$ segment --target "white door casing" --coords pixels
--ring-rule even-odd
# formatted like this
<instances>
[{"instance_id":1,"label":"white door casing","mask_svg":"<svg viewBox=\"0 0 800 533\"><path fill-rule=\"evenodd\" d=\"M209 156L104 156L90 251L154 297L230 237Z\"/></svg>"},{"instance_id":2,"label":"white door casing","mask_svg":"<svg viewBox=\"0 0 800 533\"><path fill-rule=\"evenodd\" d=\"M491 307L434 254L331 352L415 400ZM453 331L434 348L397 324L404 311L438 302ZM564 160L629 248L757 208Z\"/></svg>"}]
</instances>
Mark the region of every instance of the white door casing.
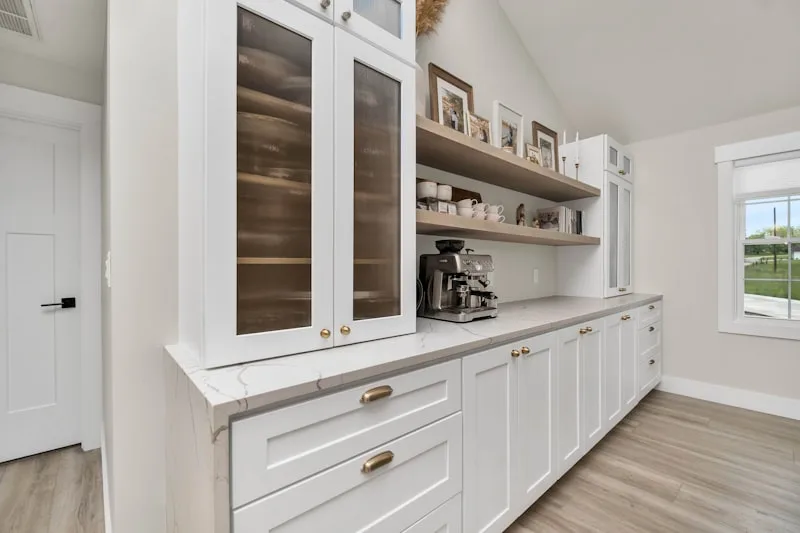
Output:
<instances>
[{"instance_id":1,"label":"white door casing","mask_svg":"<svg viewBox=\"0 0 800 533\"><path fill-rule=\"evenodd\" d=\"M44 285L32 287L29 283L39 275L52 273L51 287L55 300L37 302L12 317L14 325L24 323L26 313L40 322L51 321L54 329L50 340L43 335L32 342L45 347L52 341L59 352L58 362L50 361L51 376L56 380L56 403L64 399L64 409L75 401L74 430L78 436L64 437L64 441L81 442L84 451L100 447L102 404L100 271L101 259L101 107L8 85L0 84L0 122L5 133L0 133L0 194L0 233L2 253L0 268L6 270L8 221L13 218L11 245L11 276L20 277L19 267L34 259L36 265L25 273L20 283L14 283L10 295L15 301L46 296ZM48 403L42 380L21 395L6 387L9 371L26 373L34 364L45 364L36 368L38 378L47 373L46 358L32 358L24 362L25 367L8 365L7 357L9 316L4 313L6 294L0 295L0 355L2 398L2 417L10 410L36 416L56 408L36 409ZM44 187L47 199L42 200L39 189L36 197L24 196L14 200L14 215L3 200L12 197L4 191L12 186L2 165L18 164L49 143L51 147L49 160L50 188ZM77 308L67 310L49 310L50 314L40 315L41 305L70 296L77 297ZM75 343L76 360L70 369L63 369L61 340ZM23 203L33 201L41 211L43 203L50 202L49 217L37 217L34 212L19 216ZM29 145L13 153L13 159L6 157L3 141L11 128L14 146ZM71 224L77 234L71 251L65 252L68 241L60 238ZM72 286L66 286L69 268L60 268L73 255L75 280ZM75 175L71 193L61 171L74 165ZM60 423L48 427L47 435L54 434L50 446L62 446L55 436L61 429ZM74 213L69 224L61 224L71 200ZM9 285L6 272L0 275L0 292L7 292ZM22 332L13 331L12 349L16 351ZM59 379L73 377L74 385L64 382L63 388L58 386ZM72 157L64 151L69 145L77 151ZM44 170L43 162L37 158L35 169ZM60 204L69 193L75 196L64 204ZM0 446L11 445L11 440L2 439ZM22 224L37 225L26 232ZM48 218L53 219L50 228L45 227ZM33 408L19 412L23 404ZM47 248L48 239L56 246ZM35 453L32 447L24 453Z\"/></svg>"},{"instance_id":2,"label":"white door casing","mask_svg":"<svg viewBox=\"0 0 800 533\"><path fill-rule=\"evenodd\" d=\"M18 119L0 118L0 268L0 385L5 393L0 395L0 461L10 460L80 442L80 308L62 309L57 306L41 307L67 297L77 297L80 285L79 230L79 145L77 131Z\"/></svg>"}]
</instances>

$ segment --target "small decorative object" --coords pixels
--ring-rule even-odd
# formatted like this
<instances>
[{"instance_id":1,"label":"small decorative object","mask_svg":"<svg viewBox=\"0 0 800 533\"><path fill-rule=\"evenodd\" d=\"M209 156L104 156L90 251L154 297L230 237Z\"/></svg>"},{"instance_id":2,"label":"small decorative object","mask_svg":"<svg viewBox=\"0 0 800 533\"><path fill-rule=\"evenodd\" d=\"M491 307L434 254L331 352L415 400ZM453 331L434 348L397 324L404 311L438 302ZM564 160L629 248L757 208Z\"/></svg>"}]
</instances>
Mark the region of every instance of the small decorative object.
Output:
<instances>
[{"instance_id":1,"label":"small decorative object","mask_svg":"<svg viewBox=\"0 0 800 533\"><path fill-rule=\"evenodd\" d=\"M421 181L416 184L416 191L418 199L429 198L436 198L438 190L438 183L431 181Z\"/></svg>"},{"instance_id":2,"label":"small decorative object","mask_svg":"<svg viewBox=\"0 0 800 533\"><path fill-rule=\"evenodd\" d=\"M556 132L535 121L532 123L533 129L533 144L541 149L542 165L554 171L558 171L558 136Z\"/></svg>"},{"instance_id":3,"label":"small decorative object","mask_svg":"<svg viewBox=\"0 0 800 533\"><path fill-rule=\"evenodd\" d=\"M526 217L525 206L521 203L516 210L516 225L521 226L526 226Z\"/></svg>"},{"instance_id":4,"label":"small decorative object","mask_svg":"<svg viewBox=\"0 0 800 533\"><path fill-rule=\"evenodd\" d=\"M450 0L416 0L416 33L417 37L423 36L434 32L436 27L440 22L445 8Z\"/></svg>"},{"instance_id":5,"label":"small decorative object","mask_svg":"<svg viewBox=\"0 0 800 533\"><path fill-rule=\"evenodd\" d=\"M576 170L575 175L575 179L579 181L580 154L580 143L579 132L576 132L576 151L575 168Z\"/></svg>"},{"instance_id":6,"label":"small decorative object","mask_svg":"<svg viewBox=\"0 0 800 533\"><path fill-rule=\"evenodd\" d=\"M530 143L526 143L526 159L538 165L542 166L542 156L540 148Z\"/></svg>"},{"instance_id":7,"label":"small decorative object","mask_svg":"<svg viewBox=\"0 0 800 533\"><path fill-rule=\"evenodd\" d=\"M468 115L468 134L472 137L477 139L483 142L491 144L492 139L491 136L491 125L488 120L469 112Z\"/></svg>"},{"instance_id":8,"label":"small decorative object","mask_svg":"<svg viewBox=\"0 0 800 533\"><path fill-rule=\"evenodd\" d=\"M472 86L442 69L435 64L429 63L429 78L431 101L431 118L443 125L466 134L468 133L467 112L471 113L474 109L473 91Z\"/></svg>"},{"instance_id":9,"label":"small decorative object","mask_svg":"<svg viewBox=\"0 0 800 533\"><path fill-rule=\"evenodd\" d=\"M536 229L540 229L540 222L538 218L534 217L532 220L532 222L531 226Z\"/></svg>"},{"instance_id":10,"label":"small decorative object","mask_svg":"<svg viewBox=\"0 0 800 533\"><path fill-rule=\"evenodd\" d=\"M523 157L523 141L521 137L524 121L523 116L500 102L495 100L494 104L492 126L492 140L494 145L503 149L510 148L508 151L520 157Z\"/></svg>"}]
</instances>

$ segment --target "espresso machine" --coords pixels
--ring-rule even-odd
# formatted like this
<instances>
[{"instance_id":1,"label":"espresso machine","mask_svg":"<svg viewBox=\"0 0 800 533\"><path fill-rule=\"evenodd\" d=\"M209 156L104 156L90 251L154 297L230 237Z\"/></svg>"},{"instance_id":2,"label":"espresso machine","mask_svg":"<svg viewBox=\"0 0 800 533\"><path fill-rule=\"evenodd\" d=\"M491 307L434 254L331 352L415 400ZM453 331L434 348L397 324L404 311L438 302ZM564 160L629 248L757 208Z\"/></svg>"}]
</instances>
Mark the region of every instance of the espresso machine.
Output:
<instances>
[{"instance_id":1,"label":"espresso machine","mask_svg":"<svg viewBox=\"0 0 800 533\"><path fill-rule=\"evenodd\" d=\"M420 256L419 278L424 292L417 316L461 323L483 318L493 318L497 316L497 297L491 289L488 274L494 271L492 256L474 254L468 249L463 253L459 253L465 244L462 240L440 240L435 242L440 254L424 254Z\"/></svg>"}]
</instances>

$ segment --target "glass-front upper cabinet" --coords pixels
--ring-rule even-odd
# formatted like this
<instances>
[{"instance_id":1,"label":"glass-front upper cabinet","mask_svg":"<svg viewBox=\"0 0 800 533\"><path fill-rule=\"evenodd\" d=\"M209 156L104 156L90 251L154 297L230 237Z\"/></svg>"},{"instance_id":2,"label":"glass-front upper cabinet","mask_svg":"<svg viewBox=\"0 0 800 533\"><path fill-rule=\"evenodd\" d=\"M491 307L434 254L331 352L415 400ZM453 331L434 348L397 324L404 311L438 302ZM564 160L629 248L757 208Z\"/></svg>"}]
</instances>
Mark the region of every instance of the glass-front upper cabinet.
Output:
<instances>
[{"instance_id":1,"label":"glass-front upper cabinet","mask_svg":"<svg viewBox=\"0 0 800 533\"><path fill-rule=\"evenodd\" d=\"M414 197L415 157L414 70L404 63L360 41L346 32L337 32L336 37L336 88L337 97L336 122L337 155L336 160L336 286L335 290L336 344L342 344L407 333L414 330L415 318L415 218Z\"/></svg>"},{"instance_id":2,"label":"glass-front upper cabinet","mask_svg":"<svg viewBox=\"0 0 800 533\"><path fill-rule=\"evenodd\" d=\"M606 210L605 251L604 255L605 267L605 297L611 297L626 294L632 292L632 199L633 189L630 182L606 172L606 182L605 193Z\"/></svg>"},{"instance_id":3,"label":"glass-front upper cabinet","mask_svg":"<svg viewBox=\"0 0 800 533\"><path fill-rule=\"evenodd\" d=\"M335 19L337 23L367 40L401 58L411 62L415 61L415 41L416 37L415 18L416 2L412 0L335 0Z\"/></svg>"}]
</instances>

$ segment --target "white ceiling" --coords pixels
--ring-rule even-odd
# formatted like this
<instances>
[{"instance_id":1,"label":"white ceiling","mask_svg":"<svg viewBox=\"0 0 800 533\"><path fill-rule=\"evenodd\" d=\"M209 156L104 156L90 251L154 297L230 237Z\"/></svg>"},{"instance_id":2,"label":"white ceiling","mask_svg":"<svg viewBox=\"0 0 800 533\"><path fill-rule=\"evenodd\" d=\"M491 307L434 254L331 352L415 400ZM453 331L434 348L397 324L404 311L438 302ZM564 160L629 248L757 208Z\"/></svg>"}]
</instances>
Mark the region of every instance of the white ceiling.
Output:
<instances>
[{"instance_id":1,"label":"white ceiling","mask_svg":"<svg viewBox=\"0 0 800 533\"><path fill-rule=\"evenodd\" d=\"M587 134L609 133L623 143L655 137L715 124L800 104L800 0L499 0L521 39L575 125Z\"/></svg>"},{"instance_id":2,"label":"white ceiling","mask_svg":"<svg viewBox=\"0 0 800 533\"><path fill-rule=\"evenodd\" d=\"M31 55L67 66L94 73L103 69L106 23L106 0L32 0L40 38L38 41L6 30L0 30L0 55L4 50L11 50L24 54Z\"/></svg>"}]
</instances>

